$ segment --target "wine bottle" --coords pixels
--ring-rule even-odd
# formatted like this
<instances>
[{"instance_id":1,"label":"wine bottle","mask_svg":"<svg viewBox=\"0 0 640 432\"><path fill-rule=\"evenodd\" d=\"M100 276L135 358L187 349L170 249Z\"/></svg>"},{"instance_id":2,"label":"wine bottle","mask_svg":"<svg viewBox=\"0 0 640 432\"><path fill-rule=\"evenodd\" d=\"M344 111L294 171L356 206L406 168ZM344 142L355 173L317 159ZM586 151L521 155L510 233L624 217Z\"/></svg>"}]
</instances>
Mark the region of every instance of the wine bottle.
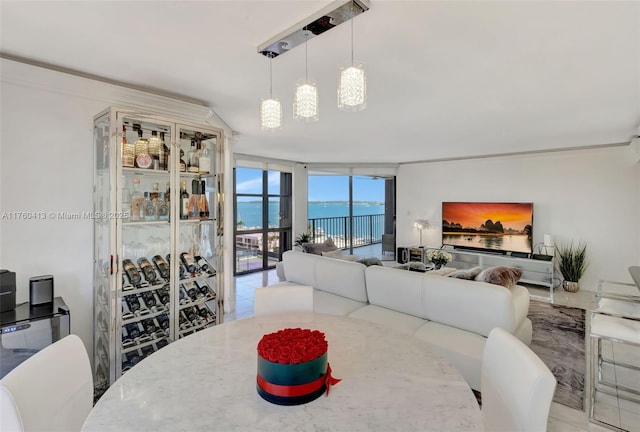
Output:
<instances>
[{"instance_id":1,"label":"wine bottle","mask_svg":"<svg viewBox=\"0 0 640 432\"><path fill-rule=\"evenodd\" d=\"M141 296L146 306L150 309L154 306L156 305L156 301L155 297L151 291L147 291L143 293L142 292Z\"/></svg>"},{"instance_id":2,"label":"wine bottle","mask_svg":"<svg viewBox=\"0 0 640 432\"><path fill-rule=\"evenodd\" d=\"M185 270L183 266L181 264L179 260L178 262L178 266L180 279L183 279ZM166 259L170 266L171 260L170 254L167 254Z\"/></svg>"},{"instance_id":3,"label":"wine bottle","mask_svg":"<svg viewBox=\"0 0 640 432\"><path fill-rule=\"evenodd\" d=\"M188 219L200 219L199 196L200 183L195 178L192 182L192 194L188 206Z\"/></svg>"},{"instance_id":4,"label":"wine bottle","mask_svg":"<svg viewBox=\"0 0 640 432\"><path fill-rule=\"evenodd\" d=\"M155 205L151 199L150 193L148 192L144 192L144 211L145 215L144 219L148 221L153 221L157 219L156 214L156 209Z\"/></svg>"},{"instance_id":5,"label":"wine bottle","mask_svg":"<svg viewBox=\"0 0 640 432\"><path fill-rule=\"evenodd\" d=\"M125 296L125 301L131 313L134 313L141 308L140 303L138 299L137 295L134 294Z\"/></svg>"},{"instance_id":6,"label":"wine bottle","mask_svg":"<svg viewBox=\"0 0 640 432\"><path fill-rule=\"evenodd\" d=\"M168 291L164 288L159 288L156 292L157 295L163 305L167 305L170 301L170 297Z\"/></svg>"},{"instance_id":7,"label":"wine bottle","mask_svg":"<svg viewBox=\"0 0 640 432\"><path fill-rule=\"evenodd\" d=\"M208 317L209 313L208 309L206 307L198 306L198 313L201 317L206 319Z\"/></svg>"},{"instance_id":8,"label":"wine bottle","mask_svg":"<svg viewBox=\"0 0 640 432\"><path fill-rule=\"evenodd\" d=\"M169 329L170 324L169 319L166 314L162 314L157 317L158 323L161 329L165 330Z\"/></svg>"},{"instance_id":9,"label":"wine bottle","mask_svg":"<svg viewBox=\"0 0 640 432\"><path fill-rule=\"evenodd\" d=\"M208 273L210 275L214 275L217 273L216 272L206 259L201 256L197 255L194 257L197 264L201 271Z\"/></svg>"},{"instance_id":10,"label":"wine bottle","mask_svg":"<svg viewBox=\"0 0 640 432\"><path fill-rule=\"evenodd\" d=\"M198 291L204 295L208 295L209 291L209 288L206 283L202 282L198 283L197 281L194 281L194 284Z\"/></svg>"},{"instance_id":11,"label":"wine bottle","mask_svg":"<svg viewBox=\"0 0 640 432\"><path fill-rule=\"evenodd\" d=\"M124 259L123 262L123 269L125 273L126 273L130 283L135 286L139 286L141 281L141 277L136 267L130 259Z\"/></svg>"},{"instance_id":12,"label":"wine bottle","mask_svg":"<svg viewBox=\"0 0 640 432\"><path fill-rule=\"evenodd\" d=\"M196 301L197 299L197 291L196 287L192 284L186 289L187 294L192 301Z\"/></svg>"},{"instance_id":13,"label":"wine bottle","mask_svg":"<svg viewBox=\"0 0 640 432\"><path fill-rule=\"evenodd\" d=\"M152 164L152 159L149 153L148 140L143 137L143 131L139 125L134 125L134 129L137 129L138 133L138 139L135 143L135 165L139 168L150 168Z\"/></svg>"},{"instance_id":14,"label":"wine bottle","mask_svg":"<svg viewBox=\"0 0 640 432\"><path fill-rule=\"evenodd\" d=\"M143 324L144 330L150 335L156 332L156 326L153 320L149 318L142 321L142 326Z\"/></svg>"},{"instance_id":15,"label":"wine bottle","mask_svg":"<svg viewBox=\"0 0 640 432\"><path fill-rule=\"evenodd\" d=\"M156 347L158 350L168 345L168 342L166 338L162 338L156 342Z\"/></svg>"},{"instance_id":16,"label":"wine bottle","mask_svg":"<svg viewBox=\"0 0 640 432\"><path fill-rule=\"evenodd\" d=\"M187 219L189 215L189 195L186 189L186 182L182 180L181 184L180 197L180 219Z\"/></svg>"},{"instance_id":17,"label":"wine bottle","mask_svg":"<svg viewBox=\"0 0 640 432\"><path fill-rule=\"evenodd\" d=\"M180 254L180 258L189 273L195 273L197 270L197 266L195 261L189 253L185 252Z\"/></svg>"},{"instance_id":18,"label":"wine bottle","mask_svg":"<svg viewBox=\"0 0 640 432\"><path fill-rule=\"evenodd\" d=\"M208 204L205 191L206 187L205 181L203 179L200 183L199 193L200 191L199 200L199 214L200 218L205 220L209 218L209 211Z\"/></svg>"},{"instance_id":19,"label":"wine bottle","mask_svg":"<svg viewBox=\"0 0 640 432\"><path fill-rule=\"evenodd\" d=\"M138 258L138 264L145 278L149 284L153 285L156 281L157 277L156 273L148 259L144 257Z\"/></svg>"},{"instance_id":20,"label":"wine bottle","mask_svg":"<svg viewBox=\"0 0 640 432\"><path fill-rule=\"evenodd\" d=\"M184 150L181 149L180 152L180 172L186 172L187 170L187 165L184 160Z\"/></svg>"},{"instance_id":21,"label":"wine bottle","mask_svg":"<svg viewBox=\"0 0 640 432\"><path fill-rule=\"evenodd\" d=\"M159 272L162 278L163 278L168 281L170 274L170 268L168 264L165 260L161 255L155 255L152 259L152 260Z\"/></svg>"},{"instance_id":22,"label":"wine bottle","mask_svg":"<svg viewBox=\"0 0 640 432\"><path fill-rule=\"evenodd\" d=\"M162 142L162 150L161 169L172 171L172 166L170 154L170 150L167 146L164 139L166 133L162 132L160 134L160 138Z\"/></svg>"},{"instance_id":23,"label":"wine bottle","mask_svg":"<svg viewBox=\"0 0 640 432\"><path fill-rule=\"evenodd\" d=\"M185 317L186 317L188 321L193 321L196 317L197 316L196 313L193 308L190 307L188 308L183 309L184 314L185 312Z\"/></svg>"},{"instance_id":24,"label":"wine bottle","mask_svg":"<svg viewBox=\"0 0 640 432\"><path fill-rule=\"evenodd\" d=\"M129 338L134 339L135 339L139 337L141 333L139 328L138 323L136 323L126 324L125 328L127 332Z\"/></svg>"}]
</instances>

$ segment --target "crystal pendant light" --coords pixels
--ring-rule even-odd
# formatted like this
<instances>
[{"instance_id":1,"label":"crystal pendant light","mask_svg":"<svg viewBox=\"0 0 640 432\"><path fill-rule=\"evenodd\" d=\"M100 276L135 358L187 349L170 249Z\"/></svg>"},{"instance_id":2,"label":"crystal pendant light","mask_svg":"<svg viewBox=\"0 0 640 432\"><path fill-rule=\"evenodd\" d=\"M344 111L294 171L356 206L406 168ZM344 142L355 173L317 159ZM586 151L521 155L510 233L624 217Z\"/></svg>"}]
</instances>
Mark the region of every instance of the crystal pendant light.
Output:
<instances>
[{"instance_id":1,"label":"crystal pendant light","mask_svg":"<svg viewBox=\"0 0 640 432\"><path fill-rule=\"evenodd\" d=\"M269 99L261 99L260 112L260 121L261 129L267 131L276 131L282 129L282 108L281 103L278 98L274 98L272 94L272 59L275 55L271 53L268 55L269 59L269 78L270 82Z\"/></svg>"},{"instance_id":2,"label":"crystal pendant light","mask_svg":"<svg viewBox=\"0 0 640 432\"><path fill-rule=\"evenodd\" d=\"M319 118L318 91L315 82L309 80L308 75L308 58L307 54L308 32L307 30L305 45L305 81L299 81L296 86L293 109L295 119L305 121L317 121Z\"/></svg>"},{"instance_id":3,"label":"crystal pendant light","mask_svg":"<svg viewBox=\"0 0 640 432\"><path fill-rule=\"evenodd\" d=\"M338 98L338 109L346 111L359 111L366 108L366 76L362 65L354 65L353 44L353 22L354 18L351 18L351 66L345 68L341 68L339 84L337 92Z\"/></svg>"}]
</instances>

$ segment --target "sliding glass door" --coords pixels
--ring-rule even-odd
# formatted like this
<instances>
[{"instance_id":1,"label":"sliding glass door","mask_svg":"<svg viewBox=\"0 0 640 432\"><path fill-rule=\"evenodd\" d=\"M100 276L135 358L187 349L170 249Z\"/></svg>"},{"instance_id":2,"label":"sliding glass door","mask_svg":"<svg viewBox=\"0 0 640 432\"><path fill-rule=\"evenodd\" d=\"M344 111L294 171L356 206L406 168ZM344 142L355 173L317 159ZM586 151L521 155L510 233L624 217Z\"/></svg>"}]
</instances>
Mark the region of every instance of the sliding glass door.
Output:
<instances>
[{"instance_id":1,"label":"sliding glass door","mask_svg":"<svg viewBox=\"0 0 640 432\"><path fill-rule=\"evenodd\" d=\"M237 167L234 171L234 176L235 266L234 274L241 274L273 268L280 259L283 252L291 248L292 204L292 178L291 173L262 169Z\"/></svg>"},{"instance_id":2,"label":"sliding glass door","mask_svg":"<svg viewBox=\"0 0 640 432\"><path fill-rule=\"evenodd\" d=\"M317 243L331 237L337 246L353 253L354 249L369 247L366 254L373 256L383 256L381 246L384 238L390 236L393 242L395 227L395 181L393 177L389 178L374 176L316 175L311 173L308 178L308 225L310 233Z\"/></svg>"}]
</instances>

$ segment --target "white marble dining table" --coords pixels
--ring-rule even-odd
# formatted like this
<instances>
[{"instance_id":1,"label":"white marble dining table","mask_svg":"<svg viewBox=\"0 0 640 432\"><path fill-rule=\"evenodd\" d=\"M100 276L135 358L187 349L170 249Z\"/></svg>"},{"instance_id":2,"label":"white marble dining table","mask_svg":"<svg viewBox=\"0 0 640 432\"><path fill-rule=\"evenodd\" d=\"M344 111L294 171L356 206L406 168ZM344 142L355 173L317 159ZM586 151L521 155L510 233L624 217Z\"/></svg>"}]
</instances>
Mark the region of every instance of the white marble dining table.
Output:
<instances>
[{"instance_id":1,"label":"white marble dining table","mask_svg":"<svg viewBox=\"0 0 640 432\"><path fill-rule=\"evenodd\" d=\"M357 319L320 314L288 314L233 321L209 328L172 343L138 363L111 386L93 408L83 427L83 431L402 431L483 431L480 409L468 385L449 361L430 350L424 342L380 325ZM328 356L333 376L343 380L330 388L330 393L306 404L291 406L275 405L261 398L256 391L257 344L263 335L288 327L316 329L324 332L329 345Z\"/></svg>"}]
</instances>

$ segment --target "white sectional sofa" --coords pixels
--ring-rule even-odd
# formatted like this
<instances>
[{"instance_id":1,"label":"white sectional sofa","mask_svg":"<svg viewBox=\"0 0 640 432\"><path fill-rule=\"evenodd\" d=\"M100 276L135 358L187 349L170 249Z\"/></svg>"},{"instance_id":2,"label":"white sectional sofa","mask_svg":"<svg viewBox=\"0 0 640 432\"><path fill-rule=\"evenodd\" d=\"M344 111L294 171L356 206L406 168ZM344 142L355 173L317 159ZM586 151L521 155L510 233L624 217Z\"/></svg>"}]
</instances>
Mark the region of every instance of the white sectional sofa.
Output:
<instances>
[{"instance_id":1,"label":"white sectional sofa","mask_svg":"<svg viewBox=\"0 0 640 432\"><path fill-rule=\"evenodd\" d=\"M366 267L362 264L295 251L286 251L277 269L282 284L310 285L314 287L314 312L347 316L386 325L421 339L454 364L473 389L480 390L480 369L485 342L492 328L500 327L515 335L528 345L531 341L532 329L531 321L527 317L529 306L529 295L527 289L518 285L511 288L485 283L377 266Z\"/></svg>"}]
</instances>

